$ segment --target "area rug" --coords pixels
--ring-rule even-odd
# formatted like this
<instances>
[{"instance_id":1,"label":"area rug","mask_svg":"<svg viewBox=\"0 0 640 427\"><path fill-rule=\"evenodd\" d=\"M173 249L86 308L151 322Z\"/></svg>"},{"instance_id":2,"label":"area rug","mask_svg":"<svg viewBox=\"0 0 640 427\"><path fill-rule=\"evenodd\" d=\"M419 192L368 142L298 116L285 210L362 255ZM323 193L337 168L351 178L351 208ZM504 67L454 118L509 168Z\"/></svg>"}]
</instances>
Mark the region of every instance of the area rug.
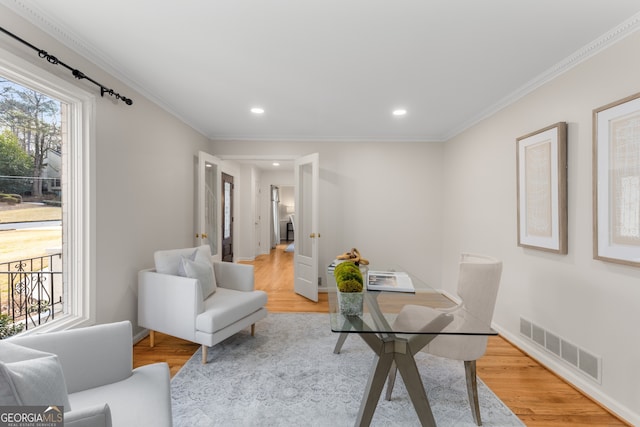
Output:
<instances>
[{"instance_id":1,"label":"area rug","mask_svg":"<svg viewBox=\"0 0 640 427\"><path fill-rule=\"evenodd\" d=\"M201 364L200 348L171 381L174 426L248 426L302 426L335 427L354 425L373 359L373 353L358 335L349 336L340 354L332 354L338 335L331 332L328 314L270 314L256 325L255 337L251 337L247 329L209 349L207 365ZM475 426L467 398L463 363L435 357L419 352L416 357L420 373L438 426ZM371 426L420 426L419 422L400 376L398 377L391 401L386 401L383 394L373 417ZM491 391L483 382L477 381L483 425L507 427L524 425Z\"/></svg>"}]
</instances>

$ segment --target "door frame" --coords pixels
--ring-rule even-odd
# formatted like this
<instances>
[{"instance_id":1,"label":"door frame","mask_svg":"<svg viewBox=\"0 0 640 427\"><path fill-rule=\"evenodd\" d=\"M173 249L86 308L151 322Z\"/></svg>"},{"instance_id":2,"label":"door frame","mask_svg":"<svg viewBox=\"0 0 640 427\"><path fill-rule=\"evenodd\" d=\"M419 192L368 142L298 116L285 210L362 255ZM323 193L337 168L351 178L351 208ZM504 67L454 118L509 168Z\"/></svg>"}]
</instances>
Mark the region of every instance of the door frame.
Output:
<instances>
[{"instance_id":1,"label":"door frame","mask_svg":"<svg viewBox=\"0 0 640 427\"><path fill-rule=\"evenodd\" d=\"M307 155L295 154L259 155L219 154L219 158L223 163L226 161L248 163L252 161L289 161L294 162L298 159L305 157ZM270 207L270 201L265 199L270 199L269 192L262 191L260 195L263 203L259 206L253 206L260 212L254 212L254 215L262 215L261 223L264 224ZM268 227L261 227L262 236L254 236L253 243L257 240L263 242L261 248L268 248L267 255L270 250L270 245L263 243L269 241L270 237ZM271 184L276 185L284 185L289 186L289 184L281 182L267 182L262 178L255 181L260 183L260 188L269 187ZM295 181L295 166L293 169L294 175L293 182L294 192L297 191L297 184ZM322 277L318 268L316 271L316 278L314 282L318 284L318 278ZM251 229L255 233L253 223ZM319 260L319 249L317 257ZM320 222L318 217L317 224ZM295 282L295 272L294 275Z\"/></svg>"},{"instance_id":2,"label":"door frame","mask_svg":"<svg viewBox=\"0 0 640 427\"><path fill-rule=\"evenodd\" d=\"M252 241L255 242L260 241L262 252L258 253L253 251L254 256L264 254L268 254L270 250L270 239L269 222L271 221L270 206L270 201L264 199L270 199L270 195L268 191L262 191L260 195L261 205L253 207L260 212L253 213L261 216L261 236L254 235ZM240 161L244 162L257 161L289 161L293 164L294 160L303 156L295 154L267 155L240 155L228 154L218 156L223 162L227 161L236 162ZM291 183L284 183L279 181L275 182L267 182L262 178L257 180L260 184L260 189L269 188L271 184L281 186L296 186L292 179ZM290 169L285 169L293 174L293 165ZM253 245L254 250L257 246L257 243ZM240 197L237 193L235 197ZM246 188L244 185L242 188Z\"/></svg>"},{"instance_id":3,"label":"door frame","mask_svg":"<svg viewBox=\"0 0 640 427\"><path fill-rule=\"evenodd\" d=\"M321 235L319 229L319 154L318 152L299 157L294 162L294 189L295 195L297 239L294 251L294 291L298 294L313 301L318 302L319 252L319 243ZM305 166L311 166L310 173L302 173ZM304 188L301 188L300 182L304 182ZM303 199L302 191L306 192Z\"/></svg>"},{"instance_id":4,"label":"door frame","mask_svg":"<svg viewBox=\"0 0 640 427\"><path fill-rule=\"evenodd\" d=\"M221 193L220 204L221 206L220 210L221 214L220 229L220 240L221 242L220 251L221 261L233 262L234 256L234 231L235 227L234 214L234 191L235 187L234 182L234 176L221 170ZM229 230L229 237L225 238L224 232L225 234L226 217L225 213L226 207L226 203L225 184L230 183L229 206L230 219ZM225 241L229 241L229 243L231 250L227 258L224 251Z\"/></svg>"},{"instance_id":5,"label":"door frame","mask_svg":"<svg viewBox=\"0 0 640 427\"><path fill-rule=\"evenodd\" d=\"M208 233L205 226L206 220L205 212L206 206L206 175L207 163L216 166L216 184L221 183L222 164L222 160L219 158L203 151L198 151L198 170L197 174L198 178L197 185L197 205L195 239L196 246L200 246L208 243ZM215 260L221 260L221 234L217 224L213 224L217 235L215 244L216 250L212 255ZM213 207L213 211L221 215L220 191L221 185L215 185L212 187L214 200L216 205ZM218 216L218 223L222 223L221 222ZM206 237L203 238L203 232Z\"/></svg>"}]
</instances>

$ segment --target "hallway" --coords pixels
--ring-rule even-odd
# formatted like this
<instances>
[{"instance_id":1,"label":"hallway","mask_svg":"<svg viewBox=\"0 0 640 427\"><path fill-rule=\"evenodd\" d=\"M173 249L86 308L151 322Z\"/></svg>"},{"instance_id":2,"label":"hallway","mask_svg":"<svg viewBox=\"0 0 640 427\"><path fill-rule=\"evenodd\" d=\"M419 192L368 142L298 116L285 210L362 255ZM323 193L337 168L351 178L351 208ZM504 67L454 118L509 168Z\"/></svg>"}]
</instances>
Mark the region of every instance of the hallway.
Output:
<instances>
[{"instance_id":1,"label":"hallway","mask_svg":"<svg viewBox=\"0 0 640 427\"><path fill-rule=\"evenodd\" d=\"M266 255L257 256L254 262L241 262L254 265L255 277L255 287L268 293L269 299L266 307L271 312L311 312L328 313L327 293L318 293L319 301L316 303L296 294L293 290L294 286L293 279L293 261L294 253L285 251L289 241L279 244Z\"/></svg>"}]
</instances>

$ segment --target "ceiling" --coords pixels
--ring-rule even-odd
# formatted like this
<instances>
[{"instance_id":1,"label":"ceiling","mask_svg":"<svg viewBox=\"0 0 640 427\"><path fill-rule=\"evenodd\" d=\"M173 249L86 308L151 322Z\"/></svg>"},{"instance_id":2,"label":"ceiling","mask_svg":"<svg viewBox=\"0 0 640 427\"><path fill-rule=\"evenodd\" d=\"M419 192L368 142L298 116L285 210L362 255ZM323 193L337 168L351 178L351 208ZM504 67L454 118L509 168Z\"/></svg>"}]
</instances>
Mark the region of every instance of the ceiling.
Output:
<instances>
[{"instance_id":1,"label":"ceiling","mask_svg":"<svg viewBox=\"0 0 640 427\"><path fill-rule=\"evenodd\" d=\"M339 140L444 141L636 29L639 25L640 0L293 0L185 0L177 1L135 0L84 1L72 0L0 0L65 44L74 49L213 140ZM126 88L113 87L115 91L136 100L136 94L127 93ZM396 117L390 113L397 108L406 109L407 115ZM264 115L251 114L250 107L263 107ZM11 31L8 21L0 24Z\"/></svg>"}]
</instances>

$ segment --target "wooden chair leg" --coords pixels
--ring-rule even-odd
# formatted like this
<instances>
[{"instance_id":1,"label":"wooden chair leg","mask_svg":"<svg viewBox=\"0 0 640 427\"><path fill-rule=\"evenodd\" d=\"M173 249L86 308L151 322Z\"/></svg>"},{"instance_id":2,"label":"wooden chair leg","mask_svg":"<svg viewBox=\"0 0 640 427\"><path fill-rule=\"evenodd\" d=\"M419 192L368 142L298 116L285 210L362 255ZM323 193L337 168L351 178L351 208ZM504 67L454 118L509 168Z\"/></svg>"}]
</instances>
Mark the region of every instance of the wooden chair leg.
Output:
<instances>
[{"instance_id":1,"label":"wooden chair leg","mask_svg":"<svg viewBox=\"0 0 640 427\"><path fill-rule=\"evenodd\" d=\"M207 362L207 354L208 346L204 345L202 345L202 364L206 364Z\"/></svg>"},{"instance_id":2,"label":"wooden chair leg","mask_svg":"<svg viewBox=\"0 0 640 427\"><path fill-rule=\"evenodd\" d=\"M479 404L477 388L476 365L476 361L475 360L471 361L464 361L468 396L474 421L478 426L482 426Z\"/></svg>"},{"instance_id":3,"label":"wooden chair leg","mask_svg":"<svg viewBox=\"0 0 640 427\"><path fill-rule=\"evenodd\" d=\"M155 331L151 330L150 331L149 335L150 337L150 347L154 347L155 345Z\"/></svg>"},{"instance_id":4,"label":"wooden chair leg","mask_svg":"<svg viewBox=\"0 0 640 427\"><path fill-rule=\"evenodd\" d=\"M251 336L255 336L255 323L251 325Z\"/></svg>"}]
</instances>

